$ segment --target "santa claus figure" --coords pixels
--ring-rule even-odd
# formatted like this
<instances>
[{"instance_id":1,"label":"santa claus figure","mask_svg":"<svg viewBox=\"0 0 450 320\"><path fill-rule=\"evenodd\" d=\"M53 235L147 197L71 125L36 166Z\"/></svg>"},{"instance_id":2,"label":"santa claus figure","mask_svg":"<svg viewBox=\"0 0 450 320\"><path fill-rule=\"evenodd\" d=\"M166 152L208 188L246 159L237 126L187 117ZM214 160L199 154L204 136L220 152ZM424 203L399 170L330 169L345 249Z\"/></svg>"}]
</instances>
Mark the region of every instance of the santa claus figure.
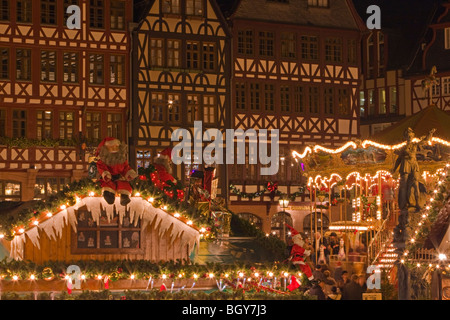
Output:
<instances>
[{"instance_id":1,"label":"santa claus figure","mask_svg":"<svg viewBox=\"0 0 450 320\"><path fill-rule=\"evenodd\" d=\"M154 166L157 171L151 174L151 178L153 182L159 189L164 190L165 187L168 186L167 181L172 181L170 182L176 183L175 179L172 175L172 160L171 162L172 148L166 148L156 157L154 159Z\"/></svg>"},{"instance_id":2,"label":"santa claus figure","mask_svg":"<svg viewBox=\"0 0 450 320\"><path fill-rule=\"evenodd\" d=\"M314 279L314 277L310 268L309 265L304 262L304 257L310 256L311 251L305 249L305 242L301 234L296 230L292 227L287 224L285 225L291 230L292 240L294 244L292 247L289 259L294 265L298 266L302 273L304 273L310 281Z\"/></svg>"},{"instance_id":3,"label":"santa claus figure","mask_svg":"<svg viewBox=\"0 0 450 320\"><path fill-rule=\"evenodd\" d=\"M135 179L138 175L129 165L127 159L127 146L115 138L107 137L99 144L96 155L99 159L97 162L97 168L98 172L101 176L100 180L104 199L109 204L114 204L116 193L120 194L120 204L124 206L131 202L130 197L132 189L129 181Z\"/></svg>"}]
</instances>

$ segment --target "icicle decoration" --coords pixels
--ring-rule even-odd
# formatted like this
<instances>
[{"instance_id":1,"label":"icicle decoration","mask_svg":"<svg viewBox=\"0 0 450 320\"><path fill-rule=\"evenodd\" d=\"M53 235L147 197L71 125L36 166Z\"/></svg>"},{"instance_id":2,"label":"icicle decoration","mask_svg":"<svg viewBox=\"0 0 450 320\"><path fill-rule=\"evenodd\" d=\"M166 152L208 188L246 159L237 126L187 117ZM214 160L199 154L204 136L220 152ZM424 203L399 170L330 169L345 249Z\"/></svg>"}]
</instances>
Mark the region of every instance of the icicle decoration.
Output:
<instances>
[{"instance_id":1,"label":"icicle decoration","mask_svg":"<svg viewBox=\"0 0 450 320\"><path fill-rule=\"evenodd\" d=\"M87 211L91 213L93 220L99 223L100 218L102 211L105 212L109 221L117 214L121 223L124 216L128 213L130 218L130 222L136 226L139 220L141 220L143 229L154 222L155 227L160 237L170 229L169 239L171 244L179 237L181 246L189 245L190 248L198 247L200 240L200 233L196 230L163 210L155 208L147 201L139 197L131 197L131 202L125 207L120 205L120 198L116 197L115 203L111 205L107 204L103 197L85 197L74 205L54 214L51 218L42 222L37 226L29 229L23 234L14 238L11 243L11 249L10 256L17 260L22 260L25 239L25 233L35 246L39 248L39 230L41 230L52 240L56 240L62 236L62 231L65 226L69 224L76 233L77 229L77 223L75 211L84 206L86 206Z\"/></svg>"}]
</instances>

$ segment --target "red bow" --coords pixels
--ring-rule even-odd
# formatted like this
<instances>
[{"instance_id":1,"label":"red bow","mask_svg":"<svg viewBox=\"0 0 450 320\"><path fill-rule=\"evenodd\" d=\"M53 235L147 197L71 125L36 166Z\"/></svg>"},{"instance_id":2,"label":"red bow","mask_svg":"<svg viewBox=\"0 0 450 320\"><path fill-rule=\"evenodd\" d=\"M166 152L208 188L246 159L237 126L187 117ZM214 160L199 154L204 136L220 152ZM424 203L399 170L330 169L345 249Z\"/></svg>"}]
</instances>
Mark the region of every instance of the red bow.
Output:
<instances>
[{"instance_id":1,"label":"red bow","mask_svg":"<svg viewBox=\"0 0 450 320\"><path fill-rule=\"evenodd\" d=\"M268 181L267 188L270 192L275 192L278 188L278 182L273 183L269 182Z\"/></svg>"}]
</instances>

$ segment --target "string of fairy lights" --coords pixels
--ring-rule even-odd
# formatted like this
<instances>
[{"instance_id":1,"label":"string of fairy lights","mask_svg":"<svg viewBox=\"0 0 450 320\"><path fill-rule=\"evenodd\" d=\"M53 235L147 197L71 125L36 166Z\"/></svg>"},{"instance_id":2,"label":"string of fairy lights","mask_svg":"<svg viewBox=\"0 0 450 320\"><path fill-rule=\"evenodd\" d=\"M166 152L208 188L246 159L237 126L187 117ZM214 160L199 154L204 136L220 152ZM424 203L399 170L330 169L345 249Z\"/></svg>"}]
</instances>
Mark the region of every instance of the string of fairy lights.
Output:
<instances>
[{"instance_id":1,"label":"string of fairy lights","mask_svg":"<svg viewBox=\"0 0 450 320\"><path fill-rule=\"evenodd\" d=\"M53 218L57 214L67 209L70 205L68 199L65 203L60 205L56 212L45 211L40 214L36 214L33 218L30 219L28 225L24 225L16 226L12 231L13 238L21 235L27 232L32 228L37 227L42 223L47 220ZM176 218L180 221L188 226L193 228L199 232L201 238L210 236L209 235L207 226L198 226L194 224L193 220L189 218L178 212L173 212L169 211L169 206L164 204L158 208L169 214ZM134 193L134 197L139 197L153 205L155 199L152 197L145 198L138 192ZM75 195L74 199L76 205L84 199L81 196ZM94 191L88 191L88 197L94 197L101 196ZM5 239L5 234L0 232L0 239Z\"/></svg>"},{"instance_id":2,"label":"string of fairy lights","mask_svg":"<svg viewBox=\"0 0 450 320\"><path fill-rule=\"evenodd\" d=\"M358 149L358 145L355 142L351 141L338 148L334 149L327 148L320 145L316 145L312 147L306 146L302 153L295 151L292 152L293 157L295 158L297 157L301 159L305 158L308 154L315 153L321 151L330 154L337 154L342 152L351 147L354 149ZM364 149L370 146L386 150L397 150L401 148L406 145L406 141L395 145L388 145L382 144L369 140L365 140L360 144ZM429 144L436 143L449 147L450 146L450 142L440 138L436 137L432 137ZM411 141L415 142L419 142L421 139L415 138Z\"/></svg>"},{"instance_id":3,"label":"string of fairy lights","mask_svg":"<svg viewBox=\"0 0 450 320\"><path fill-rule=\"evenodd\" d=\"M76 274L69 274L64 272L56 273L49 267L44 268L40 273L35 270L24 272L12 272L8 275L0 274L0 280L9 280L13 282L34 282L42 279L47 281L60 280L65 281L69 284L73 284L77 281L83 282L92 281L100 281L103 285L104 289L110 289L111 281L125 280L130 281L143 280L147 282L147 289L154 289L154 285L162 285L167 287L166 283L171 285L172 290L174 286L191 285L187 290L192 290L199 283L202 287L214 285L214 282L222 292L227 283L230 288L237 289L239 288L244 289L260 288L260 289L281 294L289 293L287 286L292 283L293 278L301 285L303 275L301 272L284 269L279 270L280 265L266 266L260 268L250 267L249 268L239 267L233 270L231 268L225 269L222 264L222 271L212 271L207 269L212 267L210 266L180 266L179 270L170 270L164 269L159 272L143 271L138 270L130 271L126 271L119 267L117 270L109 273L100 270L90 271L84 270ZM188 269L190 267L196 269L193 271ZM132 287L133 283L126 282ZM187 282L184 280L191 280Z\"/></svg>"},{"instance_id":4,"label":"string of fairy lights","mask_svg":"<svg viewBox=\"0 0 450 320\"><path fill-rule=\"evenodd\" d=\"M414 245L418 239L418 235L420 234L426 223L430 218L430 214L433 209L438 198L443 195L443 192L439 190L439 187L444 184L445 180L449 178L450 163L447 163L444 168L440 169L436 172L435 176L439 177L436 183L436 187L433 191L429 197L425 206L424 210L422 210L420 218L416 226L414 226L414 232L409 240L409 246ZM404 252L404 256L400 260L401 263L414 262L417 267L421 267L422 266L420 262L415 262L414 256L410 257L410 253L414 254L414 250L411 250L407 248ZM428 268L434 268L439 269L442 263L443 264L447 261L447 257L445 253L441 252L437 252L437 257L436 261L440 262L435 264L431 263L428 264ZM447 268L450 268L450 264L448 264Z\"/></svg>"}]
</instances>

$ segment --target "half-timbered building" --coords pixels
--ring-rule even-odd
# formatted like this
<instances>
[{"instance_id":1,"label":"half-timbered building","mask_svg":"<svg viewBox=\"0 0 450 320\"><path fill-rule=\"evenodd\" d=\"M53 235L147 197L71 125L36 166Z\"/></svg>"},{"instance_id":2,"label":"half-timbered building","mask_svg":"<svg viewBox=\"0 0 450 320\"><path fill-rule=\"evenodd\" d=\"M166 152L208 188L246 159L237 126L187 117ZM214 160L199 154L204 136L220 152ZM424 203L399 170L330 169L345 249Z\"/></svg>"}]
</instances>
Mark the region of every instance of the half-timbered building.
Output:
<instances>
[{"instance_id":1,"label":"half-timbered building","mask_svg":"<svg viewBox=\"0 0 450 320\"><path fill-rule=\"evenodd\" d=\"M246 149L246 164L230 166L230 183L243 193L253 193L263 190L269 181L278 182L278 190L289 195L296 193L303 182L301 163L295 162L291 155L293 150L301 151L306 145L320 143L330 146L338 146L359 135L359 124L358 95L360 68L360 33L362 22L350 1L342 0L250 0L242 0L230 5L223 1L222 5L232 26L233 42L232 58L233 68L232 93L233 129L278 129L280 138L279 146L280 160L278 174L271 176L261 176L259 164L250 164L249 153ZM230 193L231 207L234 211L253 216L266 232L271 231L271 221L276 223L272 226L275 230L282 220L275 222L280 208L267 191L253 199ZM294 211L289 211L294 218L293 224L301 230L303 215ZM299 195L297 207L302 208L301 201L306 199Z\"/></svg>"},{"instance_id":2,"label":"half-timbered building","mask_svg":"<svg viewBox=\"0 0 450 320\"><path fill-rule=\"evenodd\" d=\"M0 200L22 200L41 199L57 191L70 181L78 179L86 175L89 145L96 146L105 136L113 136L125 141L127 115L130 97L129 57L130 43L128 24L133 18L133 0L19 0L15 1L0 1L0 50L1 58L0 87ZM80 9L80 29L70 29L65 22L74 12L66 13L69 5L77 5Z\"/></svg>"},{"instance_id":3,"label":"half-timbered building","mask_svg":"<svg viewBox=\"0 0 450 320\"><path fill-rule=\"evenodd\" d=\"M361 86L359 94L359 100L361 119L361 138L367 138L390 126L406 116L414 115L433 103L443 110L450 110L449 100L450 94L448 87L449 80L448 47L448 18L448 2L442 4L438 1L400 1L392 2L386 1L379 4L381 12L381 29L365 30L362 40L362 67ZM367 16L366 10L372 1L353 1L356 8L362 18ZM426 86L427 77L433 72L436 82ZM400 16L396 15L399 10L404 13ZM432 71L434 65L436 72Z\"/></svg>"},{"instance_id":4,"label":"half-timbered building","mask_svg":"<svg viewBox=\"0 0 450 320\"><path fill-rule=\"evenodd\" d=\"M178 142L172 142L172 133L178 128L187 129L194 138L194 121L200 121L204 131L210 128L222 130L229 127L229 92L230 76L229 72L230 58L229 54L230 48L228 27L216 2L209 0L157 0L155 1L143 1L145 13L133 34L133 123L130 161L140 167L147 167L163 149L174 146ZM186 183L193 169L203 170L201 159L194 159L193 153L190 161L199 163L185 164L174 166L174 175ZM226 185L225 167L217 166L216 174L219 178L219 195Z\"/></svg>"},{"instance_id":5,"label":"half-timbered building","mask_svg":"<svg viewBox=\"0 0 450 320\"><path fill-rule=\"evenodd\" d=\"M435 105L445 111L450 112L450 2L446 1L442 3L434 4L431 19L428 23L426 31L422 38L418 38L420 49L414 57L411 67L408 71L408 79L410 82L410 90L405 98L411 101L406 111L406 115L418 113L430 105ZM426 85L430 75L434 78L428 87Z\"/></svg>"}]
</instances>

